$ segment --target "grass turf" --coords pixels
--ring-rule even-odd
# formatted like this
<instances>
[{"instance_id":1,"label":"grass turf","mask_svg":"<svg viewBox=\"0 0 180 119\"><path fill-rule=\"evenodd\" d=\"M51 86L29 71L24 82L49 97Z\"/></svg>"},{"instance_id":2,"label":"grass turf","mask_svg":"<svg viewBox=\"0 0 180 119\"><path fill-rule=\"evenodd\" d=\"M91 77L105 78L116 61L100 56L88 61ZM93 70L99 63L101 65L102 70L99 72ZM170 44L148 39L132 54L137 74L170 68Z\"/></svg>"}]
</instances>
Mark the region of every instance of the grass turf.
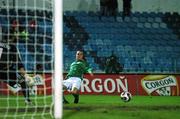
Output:
<instances>
[{"instance_id":1,"label":"grass turf","mask_svg":"<svg viewBox=\"0 0 180 119\"><path fill-rule=\"evenodd\" d=\"M85 119L83 118L90 119L100 119L98 118L107 119L158 119L168 119L173 117L173 119L179 119L180 117L179 113L180 109L180 97L178 96L171 97L169 96L164 97L160 96L133 96L133 99L129 102L126 103L122 101L121 100L119 96L105 96L101 95L87 96L82 95L81 97L80 95L80 103L76 105L77 104L68 104L64 105L63 119ZM73 100L72 96L68 95L69 96L66 96L69 101L73 102Z\"/></svg>"},{"instance_id":2,"label":"grass turf","mask_svg":"<svg viewBox=\"0 0 180 119\"><path fill-rule=\"evenodd\" d=\"M63 107L63 119L100 119L98 118L105 119L146 119L170 119L168 118L179 119L180 117L179 113L180 111L180 96L133 96L133 97L131 101L126 103L122 101L121 100L119 96L107 95L80 95L80 100L79 104L73 104L73 96L71 95L66 95L67 100L71 103L69 104L65 104ZM9 97L9 101L5 97L1 96L0 99L0 118L12 119L12 117L16 117L18 119L23 118L21 117L28 119L34 118L35 119L52 119L53 109L52 102L52 98L51 96L47 97L38 96L36 97L32 97L32 99L35 104L35 106L25 106L24 102L23 97L21 97L17 99L16 96Z\"/></svg>"}]
</instances>

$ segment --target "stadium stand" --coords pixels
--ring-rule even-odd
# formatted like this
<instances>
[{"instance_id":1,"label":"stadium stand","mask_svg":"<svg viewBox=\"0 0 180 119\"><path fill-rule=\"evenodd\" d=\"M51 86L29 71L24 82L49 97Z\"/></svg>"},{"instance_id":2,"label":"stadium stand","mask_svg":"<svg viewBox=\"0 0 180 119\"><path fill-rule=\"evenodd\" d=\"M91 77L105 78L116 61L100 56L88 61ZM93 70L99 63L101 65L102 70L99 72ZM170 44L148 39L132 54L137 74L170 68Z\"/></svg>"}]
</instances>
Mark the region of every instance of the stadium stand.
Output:
<instances>
[{"instance_id":1,"label":"stadium stand","mask_svg":"<svg viewBox=\"0 0 180 119\"><path fill-rule=\"evenodd\" d=\"M0 24L2 28L2 32L3 38L5 38L6 40L7 36L6 35L10 33L12 21L15 20L20 23L20 25L24 27L29 33L29 40L26 41L22 39L19 39L18 47L21 54L22 59L24 63L26 70L30 71L34 71L36 67L37 64L42 64L45 68L46 71L48 71L52 70L53 66L52 68L51 62L53 61L52 51L53 53L52 42L52 17L52 13L49 11L37 10L33 10L15 9L17 10L11 9L1 9L0 12ZM34 17L35 14L36 16L34 20L37 23L34 29L31 28L28 23L32 22L31 21ZM26 17L26 14L30 15L28 16L30 17ZM43 63L43 62L45 58L46 62ZM18 17L16 17L16 14L18 14ZM42 44L46 43L45 44L45 45ZM41 16L44 15L43 17ZM25 44L27 43L28 45Z\"/></svg>"},{"instance_id":2,"label":"stadium stand","mask_svg":"<svg viewBox=\"0 0 180 119\"><path fill-rule=\"evenodd\" d=\"M180 34L180 15L177 13L159 13L149 12L151 13L143 12L134 12L131 17L126 17L124 21L122 19L120 15L123 13L119 13L116 22L113 17L103 17L99 20L97 12L71 11L65 11L63 19L63 47L64 71L68 71L68 66L72 61L72 57L77 49L82 49L86 51L86 56L88 61L94 68L95 72L104 72L106 58L110 56L112 51L116 54L118 58L121 65L123 65L123 72L133 72L172 73L176 73L180 71L180 65L179 61L180 57ZM43 59L46 59L47 63L43 64L47 71L53 69L49 62L52 62L54 57L52 55L53 50L51 37L53 32L52 29L52 21L50 20L52 17L52 13L48 11L38 10L27 10L27 13L25 10L17 9L16 11L12 10L0 9L0 23L4 34L8 34L8 24L14 19L18 20L21 23L26 27L27 27L28 22L33 19L30 17L25 19L24 14L26 13L29 15L37 15L35 20L37 24L34 30L27 28L29 33L29 40L27 41L30 45L26 47L26 46L22 44L26 42L20 40L19 48L27 70L31 71L35 68L36 62L41 64ZM40 17L43 13L47 18ZM16 18L15 15L17 14L21 16L21 17ZM34 48L34 45L38 46L38 48ZM43 43L47 43L44 46Z\"/></svg>"},{"instance_id":3,"label":"stadium stand","mask_svg":"<svg viewBox=\"0 0 180 119\"><path fill-rule=\"evenodd\" d=\"M180 45L179 32L179 23L180 15L177 13L170 14L168 13L158 13L150 12L152 13L142 12L143 13L138 12L132 13L132 17L127 17L123 22L121 16L118 16L118 22L115 22L112 17L104 17L99 21L97 13L90 12L88 13L84 12L70 11L66 11L64 14L65 18L70 17L70 21L64 20L64 24L67 24L68 22L72 22L73 26L65 25L70 29L69 35L73 35L71 32L76 33L75 35L79 34L79 33L88 35L88 37L83 38L83 44L78 42L79 38L71 37L71 42L66 42L66 38L68 33L64 33L65 46L70 47L70 52L74 52L77 47L83 46L83 48L87 53L87 58L91 64L95 64L95 71L103 72L105 64L106 58L111 55L111 53L113 50L118 57L119 61L124 67L123 72L136 72L169 73L177 73L180 67L178 62L180 49L177 45ZM82 32L73 32L79 30L80 26ZM69 59L63 61L65 62L69 62ZM70 53L69 57L71 57L71 53ZM68 54L65 55L68 57Z\"/></svg>"}]
</instances>

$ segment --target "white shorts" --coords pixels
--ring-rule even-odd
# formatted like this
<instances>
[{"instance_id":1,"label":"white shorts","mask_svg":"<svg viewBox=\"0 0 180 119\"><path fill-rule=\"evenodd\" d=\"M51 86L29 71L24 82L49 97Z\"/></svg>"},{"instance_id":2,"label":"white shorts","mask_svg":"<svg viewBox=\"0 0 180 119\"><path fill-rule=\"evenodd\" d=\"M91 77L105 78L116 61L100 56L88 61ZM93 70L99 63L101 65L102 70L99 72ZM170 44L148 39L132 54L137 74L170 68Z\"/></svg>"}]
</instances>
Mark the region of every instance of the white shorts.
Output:
<instances>
[{"instance_id":1,"label":"white shorts","mask_svg":"<svg viewBox=\"0 0 180 119\"><path fill-rule=\"evenodd\" d=\"M65 86L69 92L70 91L71 91L75 88L77 88L79 91L81 86L81 82L82 82L80 78L76 77L71 77L65 80L63 80L63 86Z\"/></svg>"}]
</instances>

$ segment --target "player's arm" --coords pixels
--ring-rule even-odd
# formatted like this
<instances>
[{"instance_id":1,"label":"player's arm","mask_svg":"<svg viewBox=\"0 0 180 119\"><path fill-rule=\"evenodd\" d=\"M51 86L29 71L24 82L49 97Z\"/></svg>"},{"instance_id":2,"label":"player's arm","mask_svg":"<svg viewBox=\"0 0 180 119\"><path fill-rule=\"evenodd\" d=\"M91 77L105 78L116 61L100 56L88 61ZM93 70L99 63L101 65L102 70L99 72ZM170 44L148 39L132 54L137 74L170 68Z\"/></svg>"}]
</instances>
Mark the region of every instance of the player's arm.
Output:
<instances>
[{"instance_id":1,"label":"player's arm","mask_svg":"<svg viewBox=\"0 0 180 119\"><path fill-rule=\"evenodd\" d=\"M19 50L15 47L14 49L15 49L17 59L16 63L17 62L19 73L23 76L27 75L25 70L24 65L22 62L21 57Z\"/></svg>"},{"instance_id":2,"label":"player's arm","mask_svg":"<svg viewBox=\"0 0 180 119\"><path fill-rule=\"evenodd\" d=\"M31 77L27 74L21 59L20 54L18 50L19 49L16 49L16 53L19 53L17 54L16 54L18 58L17 62L18 64L17 63L18 67L18 70L20 71L18 71L20 75L24 77L24 78L27 83L27 85L31 86L34 85L34 81L32 77Z\"/></svg>"},{"instance_id":3,"label":"player's arm","mask_svg":"<svg viewBox=\"0 0 180 119\"><path fill-rule=\"evenodd\" d=\"M86 63L86 73L89 73L92 77L94 75L93 72L92 68L90 67L88 63Z\"/></svg>"},{"instance_id":4,"label":"player's arm","mask_svg":"<svg viewBox=\"0 0 180 119\"><path fill-rule=\"evenodd\" d=\"M18 67L19 73L23 76L27 75L26 74L25 68L24 67L20 60L18 62Z\"/></svg>"},{"instance_id":5,"label":"player's arm","mask_svg":"<svg viewBox=\"0 0 180 119\"><path fill-rule=\"evenodd\" d=\"M34 85L34 81L33 77L32 77L28 75L23 67L22 66L19 70L20 75L24 77L25 81L26 82L29 87L30 85L30 87Z\"/></svg>"},{"instance_id":6,"label":"player's arm","mask_svg":"<svg viewBox=\"0 0 180 119\"><path fill-rule=\"evenodd\" d=\"M27 75L25 70L22 66L19 70L20 74L23 76Z\"/></svg>"},{"instance_id":7,"label":"player's arm","mask_svg":"<svg viewBox=\"0 0 180 119\"><path fill-rule=\"evenodd\" d=\"M88 68L87 72L92 76L94 75L92 69L93 68Z\"/></svg>"}]
</instances>

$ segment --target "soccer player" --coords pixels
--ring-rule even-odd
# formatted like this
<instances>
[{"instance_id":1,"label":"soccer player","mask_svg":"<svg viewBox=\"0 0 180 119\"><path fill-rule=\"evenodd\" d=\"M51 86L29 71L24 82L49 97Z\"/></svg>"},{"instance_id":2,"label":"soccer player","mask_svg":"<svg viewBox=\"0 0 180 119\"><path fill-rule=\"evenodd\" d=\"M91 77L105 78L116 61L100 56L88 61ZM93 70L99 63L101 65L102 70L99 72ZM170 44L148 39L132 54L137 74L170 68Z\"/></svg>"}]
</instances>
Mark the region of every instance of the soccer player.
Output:
<instances>
[{"instance_id":1,"label":"soccer player","mask_svg":"<svg viewBox=\"0 0 180 119\"><path fill-rule=\"evenodd\" d=\"M10 35L8 39L4 39L1 41L0 42L0 80L7 84L8 86L13 87L18 84L20 84L23 96L25 97L25 102L27 105L31 105L32 103L29 97L29 92L27 84L25 79L27 75L25 71L24 67L21 61L20 55L18 49L16 47L17 44L16 43L18 39L16 35L16 38L14 35Z\"/></svg>"},{"instance_id":2,"label":"soccer player","mask_svg":"<svg viewBox=\"0 0 180 119\"><path fill-rule=\"evenodd\" d=\"M74 103L78 103L79 101L79 92L82 80L83 80L83 74L85 73L89 73L92 77L93 75L92 70L93 69L89 67L88 63L87 63L83 53L83 51L77 51L76 54L76 59L70 66L70 70L67 75L66 78L67 79L63 81L63 88L64 92L66 90L71 94L74 96ZM68 103L68 102L63 95L63 103Z\"/></svg>"}]
</instances>

